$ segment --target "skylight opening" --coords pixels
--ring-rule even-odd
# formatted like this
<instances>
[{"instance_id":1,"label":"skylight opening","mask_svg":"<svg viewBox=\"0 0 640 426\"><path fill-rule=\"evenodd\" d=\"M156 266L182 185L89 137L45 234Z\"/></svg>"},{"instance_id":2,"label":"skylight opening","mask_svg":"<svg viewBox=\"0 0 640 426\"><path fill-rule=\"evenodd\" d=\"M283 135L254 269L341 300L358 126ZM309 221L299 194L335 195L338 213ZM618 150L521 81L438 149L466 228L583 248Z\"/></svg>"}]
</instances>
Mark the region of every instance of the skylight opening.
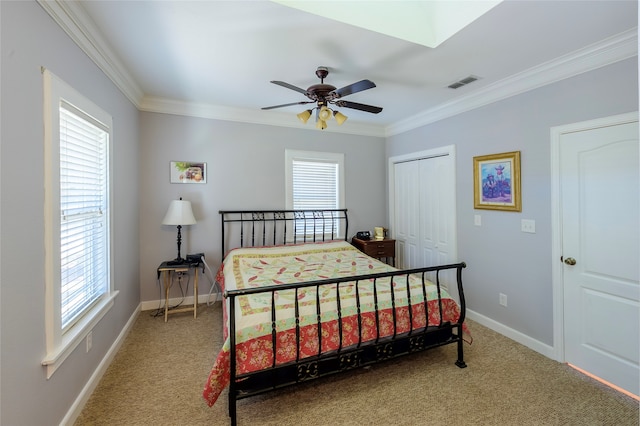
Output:
<instances>
[{"instance_id":1,"label":"skylight opening","mask_svg":"<svg viewBox=\"0 0 640 426\"><path fill-rule=\"evenodd\" d=\"M323 1L311 1L271 0L279 4L383 34L429 47L433 49L479 18L494 7L503 0L469 1L432 0L426 1L370 1L366 2L356 1L327 2Z\"/></svg>"}]
</instances>

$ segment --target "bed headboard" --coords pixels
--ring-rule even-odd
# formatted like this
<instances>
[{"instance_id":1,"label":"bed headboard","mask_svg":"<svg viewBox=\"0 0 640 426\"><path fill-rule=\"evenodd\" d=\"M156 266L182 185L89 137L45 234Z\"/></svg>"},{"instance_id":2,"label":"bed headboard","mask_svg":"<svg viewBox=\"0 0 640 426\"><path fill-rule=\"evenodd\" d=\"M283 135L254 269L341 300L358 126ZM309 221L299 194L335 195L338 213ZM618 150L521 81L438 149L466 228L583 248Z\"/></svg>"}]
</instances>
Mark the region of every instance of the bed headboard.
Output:
<instances>
[{"instance_id":1,"label":"bed headboard","mask_svg":"<svg viewBox=\"0 0 640 426\"><path fill-rule=\"evenodd\" d=\"M257 210L235 211L219 211L222 221L221 237L222 243L222 256L226 255L228 249L238 247L248 247L293 244L299 243L327 241L339 239L347 240L348 230L348 222L347 209L329 209L321 210L316 209L312 210Z\"/></svg>"}]
</instances>

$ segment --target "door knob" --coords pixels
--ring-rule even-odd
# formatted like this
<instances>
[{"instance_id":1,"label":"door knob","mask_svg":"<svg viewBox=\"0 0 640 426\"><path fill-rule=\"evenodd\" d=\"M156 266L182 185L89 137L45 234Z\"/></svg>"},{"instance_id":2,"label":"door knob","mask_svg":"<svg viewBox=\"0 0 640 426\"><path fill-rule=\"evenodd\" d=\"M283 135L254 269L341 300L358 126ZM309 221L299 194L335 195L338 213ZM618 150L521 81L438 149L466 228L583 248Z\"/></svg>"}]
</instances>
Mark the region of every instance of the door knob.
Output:
<instances>
[{"instance_id":1,"label":"door knob","mask_svg":"<svg viewBox=\"0 0 640 426\"><path fill-rule=\"evenodd\" d=\"M565 264L570 265L574 265L576 264L576 260L574 258L570 257L569 257L564 260L564 262Z\"/></svg>"}]
</instances>

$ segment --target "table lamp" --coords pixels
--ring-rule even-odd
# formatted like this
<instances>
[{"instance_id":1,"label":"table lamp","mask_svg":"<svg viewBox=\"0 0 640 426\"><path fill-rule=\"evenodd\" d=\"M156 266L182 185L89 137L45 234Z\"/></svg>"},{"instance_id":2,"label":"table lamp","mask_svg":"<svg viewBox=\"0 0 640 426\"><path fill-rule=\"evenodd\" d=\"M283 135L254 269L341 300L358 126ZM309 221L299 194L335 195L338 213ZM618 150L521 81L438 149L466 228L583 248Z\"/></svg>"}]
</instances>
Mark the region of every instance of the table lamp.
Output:
<instances>
[{"instance_id":1,"label":"table lamp","mask_svg":"<svg viewBox=\"0 0 640 426\"><path fill-rule=\"evenodd\" d=\"M182 197L178 200L172 200L165 216L162 222L163 225L177 225L177 245L178 253L177 258L169 262L172 264L180 264L186 261L182 258L180 250L181 246L181 229L183 225L190 225L197 224L193 214L191 204L189 201L183 201Z\"/></svg>"}]
</instances>

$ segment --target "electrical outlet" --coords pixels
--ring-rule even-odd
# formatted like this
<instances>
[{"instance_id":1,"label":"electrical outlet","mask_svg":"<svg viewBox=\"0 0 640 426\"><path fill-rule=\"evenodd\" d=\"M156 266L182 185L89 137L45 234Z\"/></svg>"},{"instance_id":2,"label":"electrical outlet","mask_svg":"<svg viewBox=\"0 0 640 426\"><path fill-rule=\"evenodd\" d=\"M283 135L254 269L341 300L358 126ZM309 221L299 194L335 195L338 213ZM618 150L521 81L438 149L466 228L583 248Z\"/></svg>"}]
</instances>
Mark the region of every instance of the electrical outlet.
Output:
<instances>
[{"instance_id":1,"label":"electrical outlet","mask_svg":"<svg viewBox=\"0 0 640 426\"><path fill-rule=\"evenodd\" d=\"M507 295L500 293L499 296L499 304L502 306L507 307Z\"/></svg>"},{"instance_id":2,"label":"electrical outlet","mask_svg":"<svg viewBox=\"0 0 640 426\"><path fill-rule=\"evenodd\" d=\"M92 331L91 331L87 334L86 339L86 351L87 353L91 350L92 346Z\"/></svg>"}]
</instances>

